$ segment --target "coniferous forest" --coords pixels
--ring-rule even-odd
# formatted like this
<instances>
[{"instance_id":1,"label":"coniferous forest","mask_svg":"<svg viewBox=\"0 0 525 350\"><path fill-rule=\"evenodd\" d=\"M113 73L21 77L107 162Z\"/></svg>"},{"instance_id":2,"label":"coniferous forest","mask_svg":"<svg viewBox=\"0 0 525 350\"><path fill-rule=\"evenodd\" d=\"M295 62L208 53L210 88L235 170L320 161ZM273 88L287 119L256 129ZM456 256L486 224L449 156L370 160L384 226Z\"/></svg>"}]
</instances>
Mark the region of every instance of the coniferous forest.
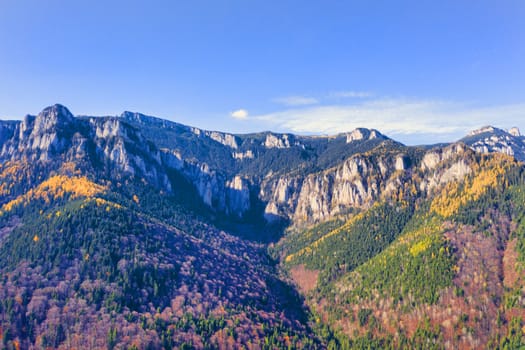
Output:
<instances>
[{"instance_id":1,"label":"coniferous forest","mask_svg":"<svg viewBox=\"0 0 525 350\"><path fill-rule=\"evenodd\" d=\"M21 121L0 123L0 348L11 349L378 349L519 349L525 346L525 172L523 159L495 152L478 153L471 145L487 137L511 137L525 145L524 137L501 132L470 137L456 143L433 146L405 146L374 130L361 129L327 138L268 133L237 135L207 131L127 111L119 117L74 117L64 106L56 105Z\"/></svg>"}]
</instances>

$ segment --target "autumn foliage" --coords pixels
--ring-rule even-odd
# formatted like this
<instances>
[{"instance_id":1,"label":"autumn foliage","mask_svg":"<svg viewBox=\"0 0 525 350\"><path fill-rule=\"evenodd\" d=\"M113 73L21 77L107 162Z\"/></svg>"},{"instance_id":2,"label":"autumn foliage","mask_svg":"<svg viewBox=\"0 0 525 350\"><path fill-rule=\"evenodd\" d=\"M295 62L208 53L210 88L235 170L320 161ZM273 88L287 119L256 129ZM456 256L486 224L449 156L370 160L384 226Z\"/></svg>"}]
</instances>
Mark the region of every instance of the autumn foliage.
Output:
<instances>
[{"instance_id":1,"label":"autumn foliage","mask_svg":"<svg viewBox=\"0 0 525 350\"><path fill-rule=\"evenodd\" d=\"M92 197L106 191L106 187L97 184L85 177L69 177L62 175L56 175L43 182L37 187L28 191L28 192L7 203L1 208L0 213L3 211L11 211L14 207L22 204L26 204L32 200L40 199L48 204L52 201L62 199L67 196L70 199L75 199L81 197Z\"/></svg>"}]
</instances>

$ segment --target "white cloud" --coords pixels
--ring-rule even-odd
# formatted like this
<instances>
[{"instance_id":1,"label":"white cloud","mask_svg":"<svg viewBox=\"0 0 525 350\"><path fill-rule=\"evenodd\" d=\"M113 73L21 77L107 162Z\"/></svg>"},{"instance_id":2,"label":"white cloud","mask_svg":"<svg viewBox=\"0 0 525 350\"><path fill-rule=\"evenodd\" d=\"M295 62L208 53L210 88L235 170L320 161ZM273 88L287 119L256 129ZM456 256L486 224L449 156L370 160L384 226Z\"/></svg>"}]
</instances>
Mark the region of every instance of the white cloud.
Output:
<instances>
[{"instance_id":1,"label":"white cloud","mask_svg":"<svg viewBox=\"0 0 525 350\"><path fill-rule=\"evenodd\" d=\"M319 100L315 98L311 97L299 96L287 96L289 97L285 97L273 99L274 102L287 106L301 106L318 104Z\"/></svg>"},{"instance_id":2,"label":"white cloud","mask_svg":"<svg viewBox=\"0 0 525 350\"><path fill-rule=\"evenodd\" d=\"M357 127L374 128L394 138L398 137L402 142L415 143L427 143L453 141L463 136L469 131L489 124L498 127L506 128L521 124L525 115L525 104L504 105L483 107L447 101L440 101L409 99L388 99L384 98L364 101L358 103L343 105L330 105L301 108L293 108L253 117L270 124L272 128L300 133L333 134L352 130ZM503 121L506 125L500 125Z\"/></svg>"},{"instance_id":3,"label":"white cloud","mask_svg":"<svg viewBox=\"0 0 525 350\"><path fill-rule=\"evenodd\" d=\"M231 112L231 117L235 118L236 119L243 120L248 118L249 114L247 110L243 109L241 109Z\"/></svg>"},{"instance_id":4,"label":"white cloud","mask_svg":"<svg viewBox=\"0 0 525 350\"><path fill-rule=\"evenodd\" d=\"M373 94L369 92L363 91L338 91L330 94L330 97L341 98L352 98L356 99L363 98L368 98L373 96Z\"/></svg>"}]
</instances>

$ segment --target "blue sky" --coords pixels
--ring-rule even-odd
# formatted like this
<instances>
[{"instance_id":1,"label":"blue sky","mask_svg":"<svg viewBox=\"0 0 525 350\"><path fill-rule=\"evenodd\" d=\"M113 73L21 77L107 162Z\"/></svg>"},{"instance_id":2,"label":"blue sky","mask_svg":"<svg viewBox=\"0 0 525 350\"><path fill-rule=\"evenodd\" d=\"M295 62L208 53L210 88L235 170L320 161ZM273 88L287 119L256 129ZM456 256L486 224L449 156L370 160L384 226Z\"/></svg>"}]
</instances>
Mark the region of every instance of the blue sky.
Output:
<instances>
[{"instance_id":1,"label":"blue sky","mask_svg":"<svg viewBox=\"0 0 525 350\"><path fill-rule=\"evenodd\" d=\"M174 1L0 0L0 119L19 118L28 113L35 114L48 105L58 103L68 106L74 114L115 115L125 110L137 111L208 129L241 132L268 130L309 134L331 134L359 127L373 127L407 144L456 140L471 129L490 124L504 128L525 127L525 1L420 1Z\"/></svg>"}]
</instances>

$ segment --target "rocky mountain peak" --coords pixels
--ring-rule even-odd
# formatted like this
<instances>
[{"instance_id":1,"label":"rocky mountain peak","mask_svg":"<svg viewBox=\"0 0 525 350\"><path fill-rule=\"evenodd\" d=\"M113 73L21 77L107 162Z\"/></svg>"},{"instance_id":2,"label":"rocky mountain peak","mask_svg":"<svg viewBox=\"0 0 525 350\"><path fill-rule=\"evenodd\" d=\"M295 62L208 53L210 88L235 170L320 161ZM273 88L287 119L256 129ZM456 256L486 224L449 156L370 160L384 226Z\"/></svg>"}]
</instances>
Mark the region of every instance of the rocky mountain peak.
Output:
<instances>
[{"instance_id":1,"label":"rocky mountain peak","mask_svg":"<svg viewBox=\"0 0 525 350\"><path fill-rule=\"evenodd\" d=\"M290 136L286 134L281 134L283 135L278 134L268 133L265 140L263 144L266 148L280 148L278 149L286 148L290 148L291 146L290 140Z\"/></svg>"},{"instance_id":2,"label":"rocky mountain peak","mask_svg":"<svg viewBox=\"0 0 525 350\"><path fill-rule=\"evenodd\" d=\"M491 133L499 129L489 125L490 126L485 126L478 129L473 130L470 132L469 132L468 136L472 136L479 135L485 133Z\"/></svg>"},{"instance_id":3,"label":"rocky mountain peak","mask_svg":"<svg viewBox=\"0 0 525 350\"><path fill-rule=\"evenodd\" d=\"M506 154L514 157L518 160L525 161L525 138L522 137L518 128L514 127L507 131L490 126L487 126L471 132L464 138L460 141L462 141L475 151L483 153L491 153L496 152Z\"/></svg>"},{"instance_id":4,"label":"rocky mountain peak","mask_svg":"<svg viewBox=\"0 0 525 350\"><path fill-rule=\"evenodd\" d=\"M346 142L349 143L354 141L363 140L371 140L380 137L384 137L380 132L374 129L358 128L357 128L353 130L353 131L346 134L347 139Z\"/></svg>"},{"instance_id":5,"label":"rocky mountain peak","mask_svg":"<svg viewBox=\"0 0 525 350\"><path fill-rule=\"evenodd\" d=\"M509 129L508 133L513 136L518 137L522 136L521 135L520 131L518 127L511 127L513 128Z\"/></svg>"},{"instance_id":6,"label":"rocky mountain peak","mask_svg":"<svg viewBox=\"0 0 525 350\"><path fill-rule=\"evenodd\" d=\"M33 132L37 133L47 132L57 127L62 127L74 122L75 118L71 112L64 106L59 104L55 104L46 108L39 113L34 120Z\"/></svg>"}]
</instances>

